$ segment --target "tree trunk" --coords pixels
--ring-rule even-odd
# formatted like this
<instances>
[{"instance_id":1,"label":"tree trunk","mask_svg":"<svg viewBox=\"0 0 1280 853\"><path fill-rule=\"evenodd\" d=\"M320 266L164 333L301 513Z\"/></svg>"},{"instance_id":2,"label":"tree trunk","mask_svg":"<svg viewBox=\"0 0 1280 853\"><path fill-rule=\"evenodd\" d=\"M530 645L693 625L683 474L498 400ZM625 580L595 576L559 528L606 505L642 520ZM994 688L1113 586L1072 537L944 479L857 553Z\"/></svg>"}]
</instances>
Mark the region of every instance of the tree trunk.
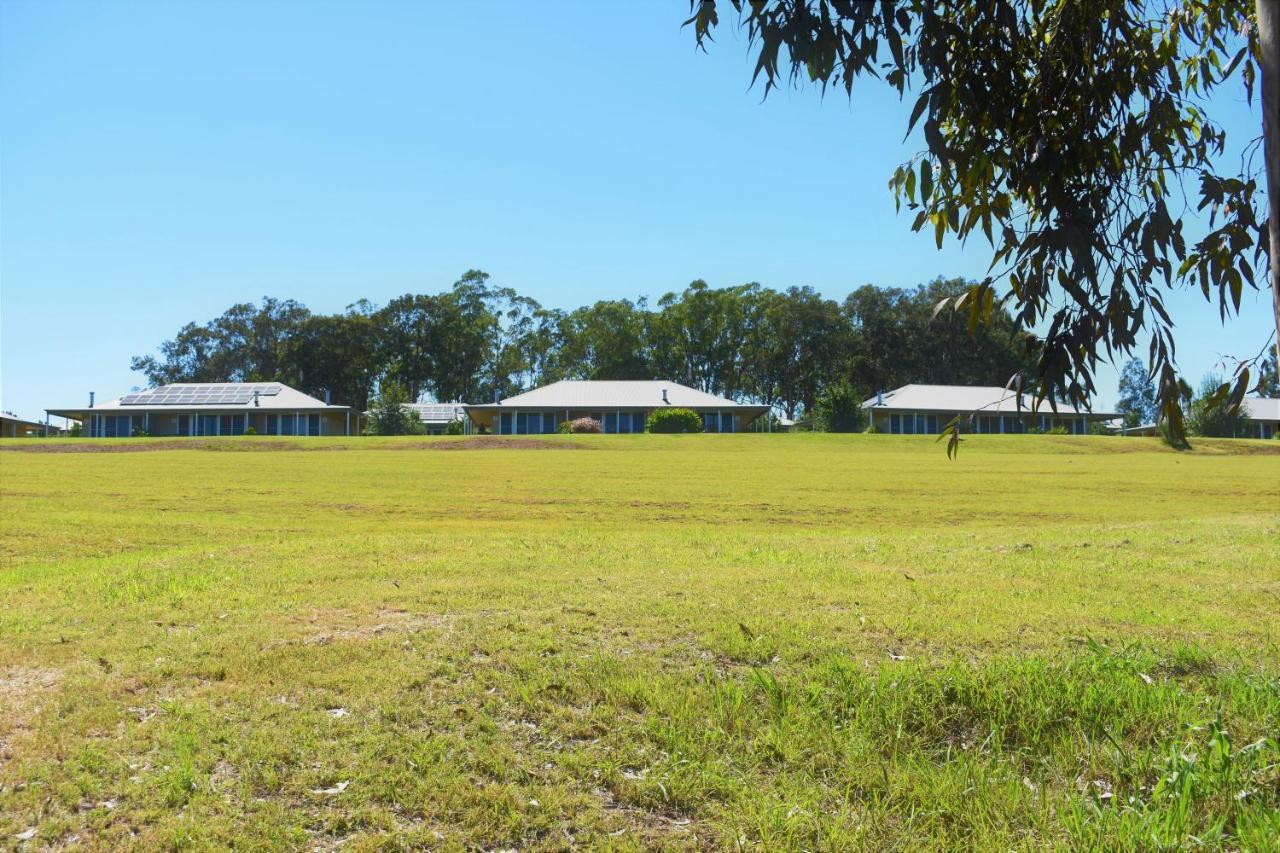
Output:
<instances>
[{"instance_id":1,"label":"tree trunk","mask_svg":"<svg viewBox=\"0 0 1280 853\"><path fill-rule=\"evenodd\" d=\"M1264 153L1268 202L1269 268L1276 333L1276 358L1280 362L1280 4L1274 0L1256 0L1256 6L1261 62L1261 103L1263 114Z\"/></svg>"}]
</instances>

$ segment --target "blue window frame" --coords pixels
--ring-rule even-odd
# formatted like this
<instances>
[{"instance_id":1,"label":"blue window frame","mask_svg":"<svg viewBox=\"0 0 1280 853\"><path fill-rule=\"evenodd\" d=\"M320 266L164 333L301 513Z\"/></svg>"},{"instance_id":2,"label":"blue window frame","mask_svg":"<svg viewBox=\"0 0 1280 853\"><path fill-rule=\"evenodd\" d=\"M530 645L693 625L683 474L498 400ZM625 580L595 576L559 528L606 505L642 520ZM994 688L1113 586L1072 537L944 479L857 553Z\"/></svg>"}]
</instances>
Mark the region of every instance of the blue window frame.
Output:
<instances>
[{"instance_id":1,"label":"blue window frame","mask_svg":"<svg viewBox=\"0 0 1280 853\"><path fill-rule=\"evenodd\" d=\"M295 432L295 417L292 415L280 415L280 435L292 436Z\"/></svg>"},{"instance_id":2,"label":"blue window frame","mask_svg":"<svg viewBox=\"0 0 1280 853\"><path fill-rule=\"evenodd\" d=\"M603 427L603 432L608 433L618 433L618 418L616 412L609 412L604 414Z\"/></svg>"},{"instance_id":3,"label":"blue window frame","mask_svg":"<svg viewBox=\"0 0 1280 853\"><path fill-rule=\"evenodd\" d=\"M556 432L557 424L555 413L544 413L542 417L543 421L543 432L548 434Z\"/></svg>"},{"instance_id":4,"label":"blue window frame","mask_svg":"<svg viewBox=\"0 0 1280 853\"><path fill-rule=\"evenodd\" d=\"M311 436L319 436L321 433L321 429L320 414L311 414L307 416L307 434Z\"/></svg>"}]
</instances>

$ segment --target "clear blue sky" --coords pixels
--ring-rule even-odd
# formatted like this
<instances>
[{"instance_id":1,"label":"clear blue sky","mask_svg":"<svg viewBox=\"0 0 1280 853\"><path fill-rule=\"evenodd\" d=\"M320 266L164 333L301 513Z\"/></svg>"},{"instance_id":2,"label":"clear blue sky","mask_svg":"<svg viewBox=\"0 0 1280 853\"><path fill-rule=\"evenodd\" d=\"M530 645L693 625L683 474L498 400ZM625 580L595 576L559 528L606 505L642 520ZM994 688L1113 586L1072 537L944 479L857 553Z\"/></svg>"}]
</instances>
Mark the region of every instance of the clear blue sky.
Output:
<instances>
[{"instance_id":1,"label":"clear blue sky","mask_svg":"<svg viewBox=\"0 0 1280 853\"><path fill-rule=\"evenodd\" d=\"M762 96L748 87L751 67L744 45L726 28L709 56L694 52L686 0L587 2L61 2L0 0L0 407L34 419L47 407L79 404L91 390L110 398L144 381L127 366L190 320L207 321L234 303L269 296L297 298L316 311L337 311L363 296L379 304L407 291L436 292L474 267L554 308L678 289L697 277L721 287L753 280L774 288L808 284L836 299L863 283L909 287L940 274L978 276L986 269L985 244L935 249L931 236L911 234L907 214L895 215L886 179L919 145L901 143L907 110L883 86L869 82L849 100L808 89ZM1247 293L1244 317L1223 328L1197 294L1174 298L1182 367L1196 380L1224 355L1260 350L1269 330L1269 294ZM1257 135L1258 119L1234 93L1220 104L1228 127L1240 140ZM1099 404L1114 400L1114 377L1107 375Z\"/></svg>"}]
</instances>

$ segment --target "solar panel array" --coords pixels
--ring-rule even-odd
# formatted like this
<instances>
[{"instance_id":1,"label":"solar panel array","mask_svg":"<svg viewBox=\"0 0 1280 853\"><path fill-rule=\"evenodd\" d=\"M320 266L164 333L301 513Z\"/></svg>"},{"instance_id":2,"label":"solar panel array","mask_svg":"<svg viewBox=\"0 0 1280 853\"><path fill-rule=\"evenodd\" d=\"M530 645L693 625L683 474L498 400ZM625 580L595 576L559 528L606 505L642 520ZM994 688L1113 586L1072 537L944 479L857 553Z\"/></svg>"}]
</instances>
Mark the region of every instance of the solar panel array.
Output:
<instances>
[{"instance_id":1,"label":"solar panel array","mask_svg":"<svg viewBox=\"0 0 1280 853\"><path fill-rule=\"evenodd\" d=\"M246 383L242 384L213 384L209 385L189 384L163 386L143 392L123 396L120 400L120 405L131 406L154 405L168 406L173 405L244 405L252 402L255 392L261 396L273 396L281 393L282 385L272 383Z\"/></svg>"},{"instance_id":2,"label":"solar panel array","mask_svg":"<svg viewBox=\"0 0 1280 853\"><path fill-rule=\"evenodd\" d=\"M463 408L456 404L414 404L412 408L421 421L448 421L461 418L463 414Z\"/></svg>"}]
</instances>

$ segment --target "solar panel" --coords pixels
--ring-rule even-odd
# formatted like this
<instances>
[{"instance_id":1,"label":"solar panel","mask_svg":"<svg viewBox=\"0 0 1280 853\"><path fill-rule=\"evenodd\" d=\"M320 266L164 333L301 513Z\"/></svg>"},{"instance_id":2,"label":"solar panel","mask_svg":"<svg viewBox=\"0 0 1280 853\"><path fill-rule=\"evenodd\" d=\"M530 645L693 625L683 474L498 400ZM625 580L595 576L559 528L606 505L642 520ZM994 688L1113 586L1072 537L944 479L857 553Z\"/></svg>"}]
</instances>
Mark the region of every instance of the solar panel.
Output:
<instances>
[{"instance_id":1,"label":"solar panel","mask_svg":"<svg viewBox=\"0 0 1280 853\"><path fill-rule=\"evenodd\" d=\"M245 405L253 400L255 392L261 396L275 396L282 392L283 386L277 383L245 383L241 384L177 384L161 386L147 391L121 396L120 405Z\"/></svg>"}]
</instances>

